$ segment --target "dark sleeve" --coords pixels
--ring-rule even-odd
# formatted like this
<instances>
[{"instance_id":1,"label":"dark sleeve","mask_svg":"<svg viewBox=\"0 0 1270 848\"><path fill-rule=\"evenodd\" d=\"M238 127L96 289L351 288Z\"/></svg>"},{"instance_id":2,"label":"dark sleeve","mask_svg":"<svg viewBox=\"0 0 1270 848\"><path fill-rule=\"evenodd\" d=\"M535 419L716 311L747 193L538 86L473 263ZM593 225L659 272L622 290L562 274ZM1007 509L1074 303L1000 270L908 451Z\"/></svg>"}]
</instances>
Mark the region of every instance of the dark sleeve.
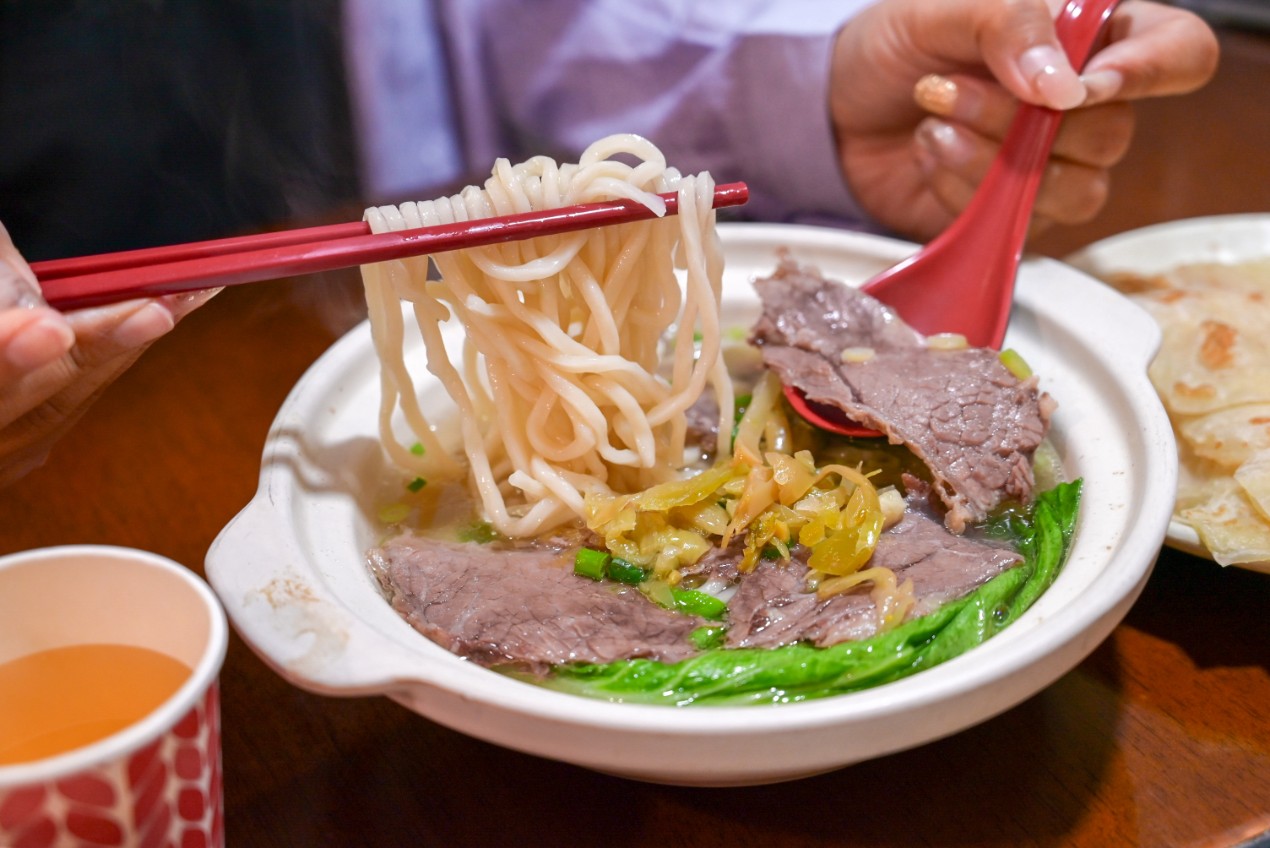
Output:
<instances>
[{"instance_id":1,"label":"dark sleeve","mask_svg":"<svg viewBox=\"0 0 1270 848\"><path fill-rule=\"evenodd\" d=\"M321 217L356 198L355 168L340 54L338 0L185 0L161 3L127 0L104 3L51 0L32 2L0 2L0 217L25 255L32 260L202 239Z\"/></svg>"}]
</instances>

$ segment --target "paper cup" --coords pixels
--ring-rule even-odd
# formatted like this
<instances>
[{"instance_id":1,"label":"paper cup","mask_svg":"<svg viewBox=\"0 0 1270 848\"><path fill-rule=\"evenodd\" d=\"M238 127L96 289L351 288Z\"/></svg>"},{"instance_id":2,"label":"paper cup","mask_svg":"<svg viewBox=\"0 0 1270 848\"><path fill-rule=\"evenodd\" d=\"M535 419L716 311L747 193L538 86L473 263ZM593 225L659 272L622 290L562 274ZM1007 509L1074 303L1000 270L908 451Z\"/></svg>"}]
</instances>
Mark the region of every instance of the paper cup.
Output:
<instances>
[{"instance_id":1,"label":"paper cup","mask_svg":"<svg viewBox=\"0 0 1270 848\"><path fill-rule=\"evenodd\" d=\"M177 691L144 718L99 741L44 759L0 766L0 845L12 848L76 845L220 848L224 845L219 710L217 679L228 646L225 615L211 590L193 572L159 555L126 548L85 545L41 549L0 557L0 664L47 649L71 645L108 643L145 647L173 657L194 670Z\"/></svg>"}]
</instances>

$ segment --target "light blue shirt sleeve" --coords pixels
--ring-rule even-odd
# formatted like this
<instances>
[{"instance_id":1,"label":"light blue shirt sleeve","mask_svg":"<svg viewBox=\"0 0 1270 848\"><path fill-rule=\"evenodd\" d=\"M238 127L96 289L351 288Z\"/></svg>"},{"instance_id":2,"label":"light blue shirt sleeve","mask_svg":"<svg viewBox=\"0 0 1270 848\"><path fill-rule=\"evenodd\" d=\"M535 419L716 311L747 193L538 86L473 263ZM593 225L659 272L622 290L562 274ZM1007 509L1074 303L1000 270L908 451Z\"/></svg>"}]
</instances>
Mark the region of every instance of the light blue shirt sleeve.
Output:
<instances>
[{"instance_id":1,"label":"light blue shirt sleeve","mask_svg":"<svg viewBox=\"0 0 1270 848\"><path fill-rule=\"evenodd\" d=\"M426 0L344 0L342 8L345 69L359 158L360 176L366 202L373 205L430 197L467 178L469 158L462 147L448 52L434 5Z\"/></svg>"},{"instance_id":2,"label":"light blue shirt sleeve","mask_svg":"<svg viewBox=\"0 0 1270 848\"><path fill-rule=\"evenodd\" d=\"M597 138L616 132L635 132L650 138L682 172L709 170L718 182L746 180L752 192L745 216L759 220L859 222L862 217L841 176L828 109L829 62L833 39L842 24L869 0L696 3L685 0L437 0L430 6L417 0L346 0L350 77L370 192L388 198L453 182L480 179L499 155L516 160L539 152L570 159ZM394 6L412 9L390 24L366 25ZM430 51L443 67L427 66L419 54ZM435 155L448 150L444 168ZM406 140L402 148L381 138ZM432 42L421 34L430 25Z\"/></svg>"}]
</instances>

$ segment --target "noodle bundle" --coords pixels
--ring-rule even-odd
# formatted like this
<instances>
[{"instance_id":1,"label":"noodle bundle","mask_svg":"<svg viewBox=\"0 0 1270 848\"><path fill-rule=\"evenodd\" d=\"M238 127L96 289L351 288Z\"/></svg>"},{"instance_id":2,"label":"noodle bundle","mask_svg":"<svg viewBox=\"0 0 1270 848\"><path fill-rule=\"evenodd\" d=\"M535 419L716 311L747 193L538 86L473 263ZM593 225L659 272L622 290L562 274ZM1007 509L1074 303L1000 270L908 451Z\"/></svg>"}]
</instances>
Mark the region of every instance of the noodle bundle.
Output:
<instances>
[{"instance_id":1,"label":"noodle bundle","mask_svg":"<svg viewBox=\"0 0 1270 848\"><path fill-rule=\"evenodd\" d=\"M500 158L483 187L470 186L450 198L367 209L365 217L373 232L407 229L621 198L634 200L664 214L660 192L678 192L679 215L610 227L364 266L362 270L374 342L381 362L380 435L392 461L413 473L458 477L464 473L492 528L509 538L533 537L584 517L586 496L637 492L677 477L685 465L686 410L710 387L719 402L717 458L730 455L733 408L732 388L723 362L720 317L722 258L714 228L713 183L708 174L681 176L651 142L634 135L616 135L592 144L574 165L539 156L515 165ZM454 459L424 412L404 355L407 335L421 338L429 368L458 408L463 463ZM457 320L465 331L461 351L447 351L441 325ZM398 438L392 425L398 414L424 451L420 454ZM429 258L438 273L429 277ZM675 265L685 272L682 286Z\"/></svg>"}]
</instances>

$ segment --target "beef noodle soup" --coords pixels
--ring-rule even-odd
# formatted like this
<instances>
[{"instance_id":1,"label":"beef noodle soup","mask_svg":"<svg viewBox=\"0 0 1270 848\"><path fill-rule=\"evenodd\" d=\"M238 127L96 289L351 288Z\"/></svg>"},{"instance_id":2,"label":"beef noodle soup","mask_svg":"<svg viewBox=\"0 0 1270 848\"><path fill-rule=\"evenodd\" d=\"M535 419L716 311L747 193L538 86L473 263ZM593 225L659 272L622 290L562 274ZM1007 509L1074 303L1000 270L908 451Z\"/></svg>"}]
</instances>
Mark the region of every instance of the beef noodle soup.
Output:
<instances>
[{"instance_id":1,"label":"beef noodle soup","mask_svg":"<svg viewBox=\"0 0 1270 848\"><path fill-rule=\"evenodd\" d=\"M849 691L912 673L970 648L1019 616L1054 577L1074 524L1079 485L1058 482L1044 442L1053 403L1019 357L922 337L872 299L784 256L768 277L755 283L764 311L756 324L736 334L720 322L722 260L714 228L709 175L681 176L643 139L623 135L599 141L573 165L538 157L516 166L500 161L485 185L444 200L367 210L374 231L620 197L658 204L657 192L679 192L679 216L432 257L387 263L363 269L373 333L382 364L381 432L389 458L399 470L398 495L385 503L383 540L367 558L390 603L421 633L463 658L531 681L597 697L681 704L783 702ZM853 440L822 433L802 422L783 401L782 385L792 385L887 435L887 439ZM421 337L429 370L454 402L454 444L426 417L402 351L408 333ZM446 320L462 323L463 343L447 350L440 328ZM398 438L393 420L404 420L410 437Z\"/></svg>"}]
</instances>

